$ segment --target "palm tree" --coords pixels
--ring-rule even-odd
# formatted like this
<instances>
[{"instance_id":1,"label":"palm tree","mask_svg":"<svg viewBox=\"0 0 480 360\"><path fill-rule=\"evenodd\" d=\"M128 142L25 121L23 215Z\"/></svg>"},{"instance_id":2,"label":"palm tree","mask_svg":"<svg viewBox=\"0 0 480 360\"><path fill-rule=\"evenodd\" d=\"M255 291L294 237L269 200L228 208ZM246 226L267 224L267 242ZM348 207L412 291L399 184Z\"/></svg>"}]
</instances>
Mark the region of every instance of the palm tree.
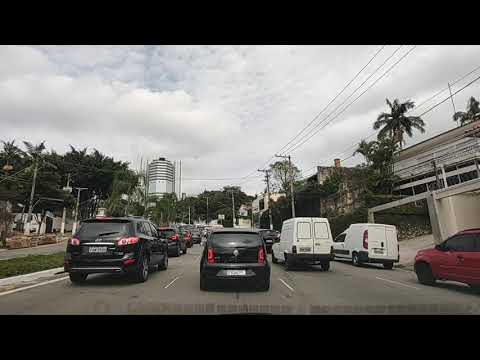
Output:
<instances>
[{"instance_id":1,"label":"palm tree","mask_svg":"<svg viewBox=\"0 0 480 360\"><path fill-rule=\"evenodd\" d=\"M468 101L466 109L468 111L464 112L460 111L455 113L453 116L453 120L456 121L460 120L460 125L462 126L464 125L480 119L480 102L473 97L470 97L469 101Z\"/></svg>"},{"instance_id":2,"label":"palm tree","mask_svg":"<svg viewBox=\"0 0 480 360\"><path fill-rule=\"evenodd\" d=\"M363 155L368 164L370 164L371 160L371 156L375 143L375 141L367 142L367 141L363 139L358 145L358 147L353 154L354 157L357 153Z\"/></svg>"},{"instance_id":3,"label":"palm tree","mask_svg":"<svg viewBox=\"0 0 480 360\"><path fill-rule=\"evenodd\" d=\"M13 170L13 166L9 163L12 161L18 156L22 155L23 153L24 152L15 145L15 140L10 141L10 142L2 140L3 146L3 155L5 159L6 163L3 167L3 170L8 171L9 171Z\"/></svg>"},{"instance_id":4,"label":"palm tree","mask_svg":"<svg viewBox=\"0 0 480 360\"><path fill-rule=\"evenodd\" d=\"M381 129L378 134L378 139L383 139L387 136L395 140L395 142L399 143L401 148L404 143L404 139L403 134L405 133L411 138L413 134L413 129L416 129L423 133L426 132L424 128L425 124L421 118L417 116L405 116L406 113L415 106L413 102L409 100L401 104L398 99L394 99L393 104L386 98L386 102L390 109L390 113L382 112L377 118L373 126L375 130Z\"/></svg>"}]
</instances>

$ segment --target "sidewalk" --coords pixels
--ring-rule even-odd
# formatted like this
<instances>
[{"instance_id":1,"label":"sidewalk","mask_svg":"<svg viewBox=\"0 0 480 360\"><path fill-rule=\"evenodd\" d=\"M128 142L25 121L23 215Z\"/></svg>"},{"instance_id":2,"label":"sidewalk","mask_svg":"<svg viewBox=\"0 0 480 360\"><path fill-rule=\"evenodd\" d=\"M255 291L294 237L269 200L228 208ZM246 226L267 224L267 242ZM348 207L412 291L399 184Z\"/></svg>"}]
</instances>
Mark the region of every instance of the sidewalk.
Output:
<instances>
[{"instance_id":1,"label":"sidewalk","mask_svg":"<svg viewBox=\"0 0 480 360\"><path fill-rule=\"evenodd\" d=\"M0 249L0 261L9 259L31 255L45 255L65 251L66 247L66 242L68 238L65 238L64 240L58 243L54 244L40 245L35 247L9 250L5 249Z\"/></svg>"},{"instance_id":2,"label":"sidewalk","mask_svg":"<svg viewBox=\"0 0 480 360\"><path fill-rule=\"evenodd\" d=\"M413 271L414 259L418 250L434 247L435 245L433 235L429 234L431 235L427 235L415 238L402 241L399 242L400 252L400 261L397 266L398 267Z\"/></svg>"}]
</instances>

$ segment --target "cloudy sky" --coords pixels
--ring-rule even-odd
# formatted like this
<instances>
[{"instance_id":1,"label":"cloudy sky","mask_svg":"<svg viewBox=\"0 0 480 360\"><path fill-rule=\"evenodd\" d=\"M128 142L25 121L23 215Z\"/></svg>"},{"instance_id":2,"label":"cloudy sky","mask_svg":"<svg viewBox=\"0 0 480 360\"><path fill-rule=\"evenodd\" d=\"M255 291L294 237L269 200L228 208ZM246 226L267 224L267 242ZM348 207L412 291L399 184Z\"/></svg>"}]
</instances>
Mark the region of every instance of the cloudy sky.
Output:
<instances>
[{"instance_id":1,"label":"cloudy sky","mask_svg":"<svg viewBox=\"0 0 480 360\"><path fill-rule=\"evenodd\" d=\"M267 164L274 153L279 151L328 104L380 49L379 45L366 46L0 46L0 139L39 142L46 139L47 146L61 152L68 150L68 146L95 148L119 160L130 161L132 168L138 168L141 157L151 159L162 156L172 160L182 160L183 191L192 194L230 184L239 185L250 194L262 191L264 184L255 170ZM312 135L312 129L320 122L318 133L302 145L291 151L293 160L308 176L316 165L331 165L335 157L346 158L352 154L351 146L372 133L372 124L378 114L386 109L385 98L411 99L418 104L480 66L480 46L471 46L389 45L384 47L352 83L313 123L290 144L292 148ZM451 101L446 102L424 116L427 132L406 141L408 146L453 127ZM456 108L463 110L470 95L480 97L480 80L454 97ZM448 96L448 89L411 113L420 114ZM480 68L451 87L454 92L480 75ZM362 160L359 156L344 161L346 166L354 165ZM212 181L192 179L226 179Z\"/></svg>"}]
</instances>

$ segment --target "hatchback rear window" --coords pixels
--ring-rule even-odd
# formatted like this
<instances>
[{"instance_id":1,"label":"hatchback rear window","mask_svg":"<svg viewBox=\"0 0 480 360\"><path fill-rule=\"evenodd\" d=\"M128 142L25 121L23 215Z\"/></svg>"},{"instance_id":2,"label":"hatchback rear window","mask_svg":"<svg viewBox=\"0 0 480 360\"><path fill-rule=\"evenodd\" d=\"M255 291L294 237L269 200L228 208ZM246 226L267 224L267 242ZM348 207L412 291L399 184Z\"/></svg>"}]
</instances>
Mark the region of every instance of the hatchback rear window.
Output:
<instances>
[{"instance_id":1,"label":"hatchback rear window","mask_svg":"<svg viewBox=\"0 0 480 360\"><path fill-rule=\"evenodd\" d=\"M175 231L171 229L159 229L158 231L160 238L167 238L172 236L175 235Z\"/></svg>"},{"instance_id":2,"label":"hatchback rear window","mask_svg":"<svg viewBox=\"0 0 480 360\"><path fill-rule=\"evenodd\" d=\"M109 236L126 235L130 234L131 229L130 222L126 221L122 222L118 221L100 221L96 222L82 222L75 236L79 237L90 238L101 236Z\"/></svg>"},{"instance_id":3,"label":"hatchback rear window","mask_svg":"<svg viewBox=\"0 0 480 360\"><path fill-rule=\"evenodd\" d=\"M262 244L261 238L255 233L228 232L224 232L220 233L216 233L212 234L209 241L213 246L224 247L243 247L258 246Z\"/></svg>"}]
</instances>

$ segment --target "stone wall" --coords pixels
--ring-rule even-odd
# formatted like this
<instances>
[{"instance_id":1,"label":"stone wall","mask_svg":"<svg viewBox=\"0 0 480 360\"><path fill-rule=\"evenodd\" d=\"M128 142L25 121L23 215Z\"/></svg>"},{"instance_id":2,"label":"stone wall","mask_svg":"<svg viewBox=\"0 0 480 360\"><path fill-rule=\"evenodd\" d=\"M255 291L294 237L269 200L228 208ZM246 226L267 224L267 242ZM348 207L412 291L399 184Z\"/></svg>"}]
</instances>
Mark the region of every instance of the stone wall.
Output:
<instances>
[{"instance_id":1,"label":"stone wall","mask_svg":"<svg viewBox=\"0 0 480 360\"><path fill-rule=\"evenodd\" d=\"M16 235L6 239L6 243L7 249L14 249L34 247L39 245L54 244L58 242L56 234L47 234L49 235L35 236Z\"/></svg>"}]
</instances>

